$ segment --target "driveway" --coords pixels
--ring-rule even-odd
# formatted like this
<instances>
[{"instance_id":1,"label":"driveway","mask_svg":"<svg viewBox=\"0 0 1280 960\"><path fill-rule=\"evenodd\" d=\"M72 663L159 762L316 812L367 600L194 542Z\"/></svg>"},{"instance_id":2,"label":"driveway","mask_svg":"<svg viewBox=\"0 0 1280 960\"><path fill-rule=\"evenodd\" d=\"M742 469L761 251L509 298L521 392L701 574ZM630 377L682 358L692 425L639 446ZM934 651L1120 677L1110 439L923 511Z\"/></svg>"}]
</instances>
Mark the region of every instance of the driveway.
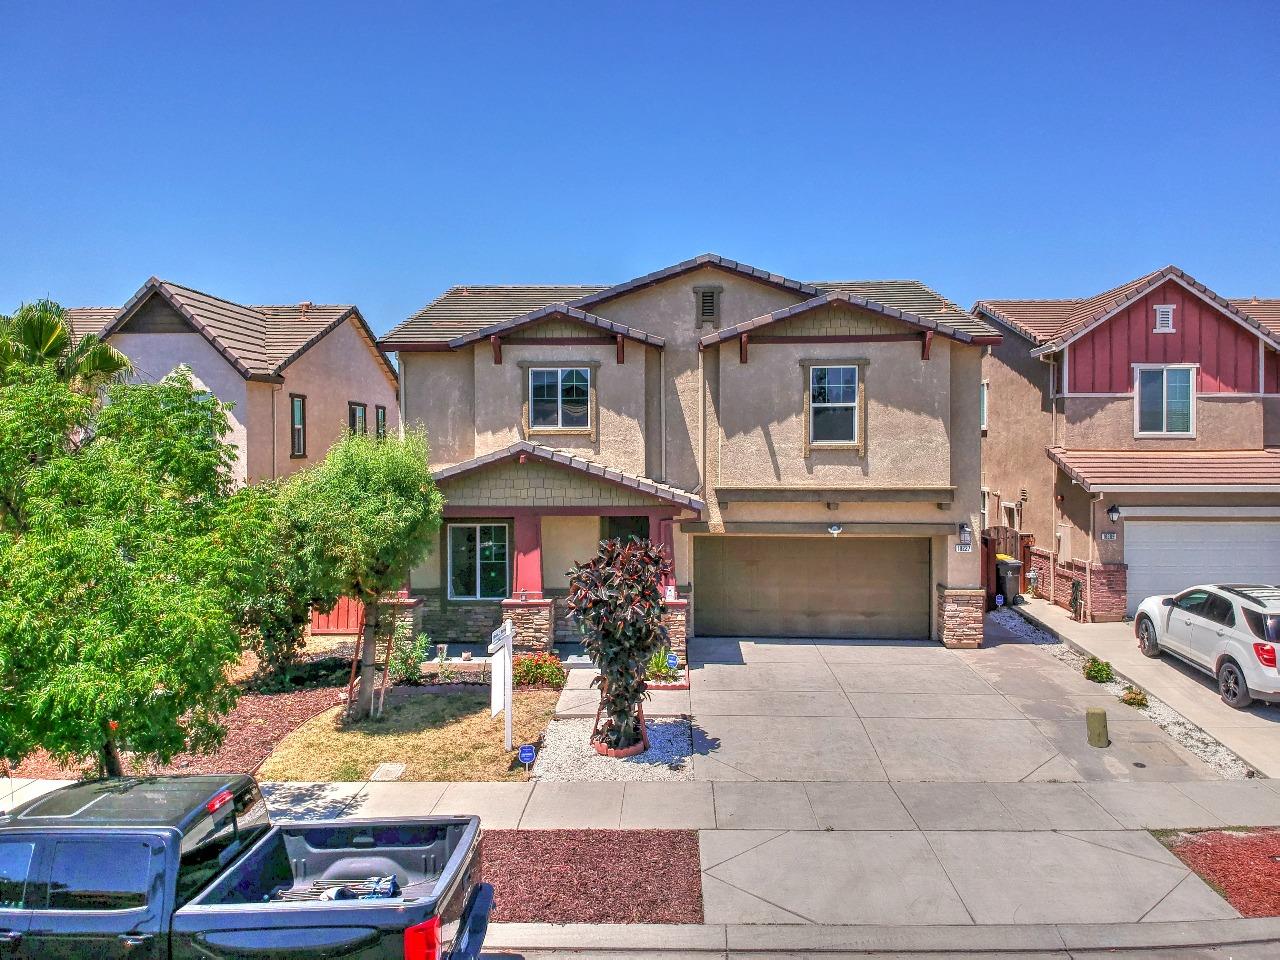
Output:
<instances>
[{"instance_id":1,"label":"driveway","mask_svg":"<svg viewBox=\"0 0 1280 960\"><path fill-rule=\"evenodd\" d=\"M1085 624L1074 622L1064 609L1037 598L1014 609L1031 622L1056 635L1078 650L1111 662L1118 675L1147 692L1196 725L1267 777L1280 778L1280 708L1258 702L1246 710L1235 710L1222 703L1213 679L1167 655L1156 659L1145 658L1138 651L1131 623L1107 623Z\"/></svg>"},{"instance_id":2,"label":"driveway","mask_svg":"<svg viewBox=\"0 0 1280 960\"><path fill-rule=\"evenodd\" d=\"M695 726L694 777L703 780L957 782L1193 781L1217 779L1217 774L1137 711L1127 707L1054 658L991 624L987 646L978 650L949 650L933 642L726 638L697 638L691 641L689 707ZM1085 738L1084 710L1095 705L1107 709L1113 745L1103 751L1089 746Z\"/></svg>"}]
</instances>

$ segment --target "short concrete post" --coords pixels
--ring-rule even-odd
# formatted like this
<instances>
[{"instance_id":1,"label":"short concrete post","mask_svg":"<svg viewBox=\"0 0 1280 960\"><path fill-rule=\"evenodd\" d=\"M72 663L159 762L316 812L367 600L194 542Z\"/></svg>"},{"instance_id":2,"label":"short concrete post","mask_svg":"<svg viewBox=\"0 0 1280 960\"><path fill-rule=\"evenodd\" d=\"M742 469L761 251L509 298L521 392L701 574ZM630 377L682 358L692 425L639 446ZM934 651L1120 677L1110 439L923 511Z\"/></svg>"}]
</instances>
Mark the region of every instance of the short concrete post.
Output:
<instances>
[{"instance_id":1,"label":"short concrete post","mask_svg":"<svg viewBox=\"0 0 1280 960\"><path fill-rule=\"evenodd\" d=\"M1088 743L1093 747L1104 748L1110 745L1106 710L1101 707L1088 707L1086 711L1086 723Z\"/></svg>"}]
</instances>

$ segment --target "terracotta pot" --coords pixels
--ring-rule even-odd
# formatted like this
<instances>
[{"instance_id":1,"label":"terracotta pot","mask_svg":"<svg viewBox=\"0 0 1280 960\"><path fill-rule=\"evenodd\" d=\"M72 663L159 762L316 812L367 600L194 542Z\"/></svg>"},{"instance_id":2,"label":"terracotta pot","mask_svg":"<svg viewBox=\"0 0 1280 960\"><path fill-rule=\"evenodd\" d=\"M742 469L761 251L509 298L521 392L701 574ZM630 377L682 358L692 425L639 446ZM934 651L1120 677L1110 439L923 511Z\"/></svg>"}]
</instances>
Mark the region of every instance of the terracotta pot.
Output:
<instances>
[{"instance_id":1,"label":"terracotta pot","mask_svg":"<svg viewBox=\"0 0 1280 960\"><path fill-rule=\"evenodd\" d=\"M638 755L647 749L648 745L643 739L628 747L619 749L610 748L603 741L593 741L593 745L597 753L606 756L616 758L626 758Z\"/></svg>"}]
</instances>

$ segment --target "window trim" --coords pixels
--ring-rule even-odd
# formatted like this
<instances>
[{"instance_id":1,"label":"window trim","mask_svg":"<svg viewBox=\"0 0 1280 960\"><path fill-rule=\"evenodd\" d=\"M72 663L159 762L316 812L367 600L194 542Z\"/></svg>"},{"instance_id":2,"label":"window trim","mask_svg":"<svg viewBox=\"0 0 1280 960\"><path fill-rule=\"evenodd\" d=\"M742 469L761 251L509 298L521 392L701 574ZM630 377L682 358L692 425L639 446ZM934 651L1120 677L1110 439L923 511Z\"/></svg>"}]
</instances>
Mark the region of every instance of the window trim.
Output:
<instances>
[{"instance_id":1,"label":"window trim","mask_svg":"<svg viewBox=\"0 0 1280 960\"><path fill-rule=\"evenodd\" d=\"M1160 304L1152 306L1155 313L1152 332L1154 334L1172 334L1176 333L1174 316L1175 304ZM1168 327L1161 326L1162 311L1168 310Z\"/></svg>"},{"instance_id":2,"label":"window trim","mask_svg":"<svg viewBox=\"0 0 1280 960\"><path fill-rule=\"evenodd\" d=\"M979 394L979 406L980 428L981 433L985 435L989 428L989 415L990 383L989 379L982 379L979 385L980 389Z\"/></svg>"},{"instance_id":3,"label":"window trim","mask_svg":"<svg viewBox=\"0 0 1280 960\"><path fill-rule=\"evenodd\" d=\"M601 361L593 359L576 359L569 361L562 359L548 360L518 360L518 366L523 372L521 379L522 402L521 423L525 436L574 436L590 438L593 443L598 440L598 378ZM533 426L531 418L531 371L537 369L586 369L588 373L588 425L584 427L551 427Z\"/></svg>"},{"instance_id":4,"label":"window trim","mask_svg":"<svg viewBox=\"0 0 1280 960\"><path fill-rule=\"evenodd\" d=\"M289 445L291 459L307 458L306 446L306 395L289 393L290 408ZM293 417L295 401L301 401L301 419L296 425ZM295 443L295 434L300 435L301 441L300 449Z\"/></svg>"},{"instance_id":5,"label":"window trim","mask_svg":"<svg viewBox=\"0 0 1280 960\"><path fill-rule=\"evenodd\" d=\"M802 435L805 459L818 452L850 452L859 457L865 455L867 438L866 369L871 362L866 358L807 358L799 361L802 375L803 402ZM813 441L812 436L811 396L812 384L812 369L816 367L852 367L856 369L856 398L854 404L854 441Z\"/></svg>"},{"instance_id":6,"label":"window trim","mask_svg":"<svg viewBox=\"0 0 1280 960\"><path fill-rule=\"evenodd\" d=\"M375 438L380 440L386 438L387 434L387 407L384 405L375 405Z\"/></svg>"},{"instance_id":7,"label":"window trim","mask_svg":"<svg viewBox=\"0 0 1280 960\"><path fill-rule=\"evenodd\" d=\"M445 528L445 595L450 602L498 602L511 597L512 577L512 529L506 521L474 522L446 523ZM480 582L480 562L478 554L476 560L476 595L455 595L452 574L452 531L456 529L476 529L477 551L480 539L479 529L486 527L502 528L504 532L506 555L504 566L504 593L500 596L479 596Z\"/></svg>"},{"instance_id":8,"label":"window trim","mask_svg":"<svg viewBox=\"0 0 1280 960\"><path fill-rule=\"evenodd\" d=\"M694 316L696 329L701 329L704 324L709 324L714 328L720 328L721 322L723 285L697 285L692 288L694 296ZM702 314L702 307L703 295L707 293L711 293L713 297L714 313L709 316Z\"/></svg>"},{"instance_id":9,"label":"window trim","mask_svg":"<svg viewBox=\"0 0 1280 960\"><path fill-rule=\"evenodd\" d=\"M1197 435L1198 363L1175 363L1169 364L1133 363L1133 427L1135 439L1195 439ZM1162 421L1167 427L1168 397L1168 370L1189 370L1189 429L1184 432L1171 432L1167 430L1153 431L1141 431L1141 398L1140 387L1142 372L1156 370L1163 372L1162 405Z\"/></svg>"},{"instance_id":10,"label":"window trim","mask_svg":"<svg viewBox=\"0 0 1280 960\"><path fill-rule=\"evenodd\" d=\"M591 408L592 370L588 365L562 365L560 366L532 366L526 372L526 386L529 405L528 423L531 432L568 432L591 433L593 421ZM557 422L553 425L540 424L535 426L532 422L532 378L535 373L544 373L553 371L556 373L556 384ZM564 380L566 373L582 370L587 376L587 424L564 426L563 403Z\"/></svg>"},{"instance_id":11,"label":"window trim","mask_svg":"<svg viewBox=\"0 0 1280 960\"><path fill-rule=\"evenodd\" d=\"M350 435L356 435L355 413L357 409L362 413L360 418L363 429L358 433L361 435L368 435L367 408L367 404L354 401L348 401L348 426Z\"/></svg>"}]
</instances>

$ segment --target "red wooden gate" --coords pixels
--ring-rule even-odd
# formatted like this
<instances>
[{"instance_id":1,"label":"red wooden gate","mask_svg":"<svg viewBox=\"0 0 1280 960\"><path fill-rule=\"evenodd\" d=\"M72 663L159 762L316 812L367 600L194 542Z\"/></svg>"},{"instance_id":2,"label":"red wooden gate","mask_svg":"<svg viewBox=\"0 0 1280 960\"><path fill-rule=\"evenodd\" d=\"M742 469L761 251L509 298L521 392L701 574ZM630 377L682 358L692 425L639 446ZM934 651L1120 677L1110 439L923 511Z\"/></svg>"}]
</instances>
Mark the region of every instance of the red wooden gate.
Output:
<instances>
[{"instance_id":1,"label":"red wooden gate","mask_svg":"<svg viewBox=\"0 0 1280 960\"><path fill-rule=\"evenodd\" d=\"M361 625L362 604L357 600L342 596L332 611L326 615L312 609L311 626L312 634L328 634L355 635L359 633Z\"/></svg>"},{"instance_id":2,"label":"red wooden gate","mask_svg":"<svg viewBox=\"0 0 1280 960\"><path fill-rule=\"evenodd\" d=\"M997 592L997 555L1002 554L1023 561L1021 581L1018 591L1026 593L1026 576L1030 569L1030 549L1034 544L1034 537L1030 534L1024 534L1010 527L1000 526L986 529L981 532L983 585L987 595L987 609L995 609L994 598Z\"/></svg>"}]
</instances>

